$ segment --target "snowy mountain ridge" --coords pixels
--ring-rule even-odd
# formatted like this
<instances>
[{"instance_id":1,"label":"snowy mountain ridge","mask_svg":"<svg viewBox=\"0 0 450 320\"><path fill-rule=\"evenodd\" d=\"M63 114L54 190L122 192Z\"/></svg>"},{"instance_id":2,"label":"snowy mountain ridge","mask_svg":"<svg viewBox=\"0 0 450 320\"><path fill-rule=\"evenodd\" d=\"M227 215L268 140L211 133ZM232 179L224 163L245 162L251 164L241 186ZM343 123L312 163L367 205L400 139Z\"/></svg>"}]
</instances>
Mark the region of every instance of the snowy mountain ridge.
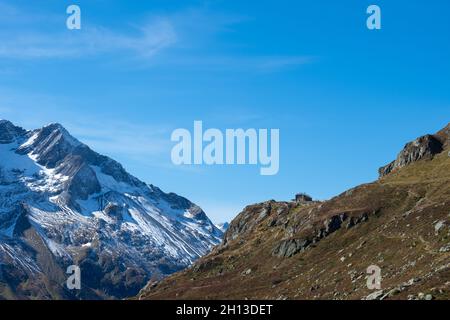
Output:
<instances>
[{"instance_id":1,"label":"snowy mountain ridge","mask_svg":"<svg viewBox=\"0 0 450 320\"><path fill-rule=\"evenodd\" d=\"M63 126L54 123L39 129L27 131L5 120L0 120L0 297L49 297L106 298L131 296L144 286L150 278L160 278L186 267L219 243L223 234L208 218L201 208L184 198L172 193L165 193L155 186L146 184L128 173L118 162L95 152L72 136ZM64 286L66 266L74 264L79 265L83 274L82 282L84 286L80 292L69 292ZM16 284L16 279L24 280Z\"/></svg>"}]
</instances>

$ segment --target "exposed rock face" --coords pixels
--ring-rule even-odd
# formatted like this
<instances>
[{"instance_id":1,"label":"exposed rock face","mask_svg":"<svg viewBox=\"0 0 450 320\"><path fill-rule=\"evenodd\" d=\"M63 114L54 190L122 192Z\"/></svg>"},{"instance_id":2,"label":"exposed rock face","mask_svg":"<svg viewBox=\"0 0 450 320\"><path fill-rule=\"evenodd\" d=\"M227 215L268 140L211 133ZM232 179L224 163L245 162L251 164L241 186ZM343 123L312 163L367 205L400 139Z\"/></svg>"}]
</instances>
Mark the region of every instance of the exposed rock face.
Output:
<instances>
[{"instance_id":1,"label":"exposed rock face","mask_svg":"<svg viewBox=\"0 0 450 320\"><path fill-rule=\"evenodd\" d=\"M386 166L379 169L379 173L381 177L385 176L397 169L401 168L409 164L419 160L425 159L429 160L435 155L441 152L443 147L441 142L432 135L427 135L417 139L414 141L407 144L397 157L397 159Z\"/></svg>"},{"instance_id":2,"label":"exposed rock face","mask_svg":"<svg viewBox=\"0 0 450 320\"><path fill-rule=\"evenodd\" d=\"M3 144L11 143L21 136L25 133L25 130L12 124L12 123L6 120L0 120L0 143Z\"/></svg>"},{"instance_id":3,"label":"exposed rock face","mask_svg":"<svg viewBox=\"0 0 450 320\"><path fill-rule=\"evenodd\" d=\"M305 234L300 238L292 238L283 240L275 246L272 253L276 256L281 257L291 257L294 255L307 249L310 245L315 244L324 238L337 231L343 227L344 225L347 230L362 222L367 221L369 214L363 210L364 211L349 213L345 212L340 214L333 215L323 221L323 225L316 225L312 224L308 225L309 232ZM372 214L377 213L374 210ZM297 225L294 229L298 229Z\"/></svg>"},{"instance_id":4,"label":"exposed rock face","mask_svg":"<svg viewBox=\"0 0 450 320\"><path fill-rule=\"evenodd\" d=\"M436 132L435 136L442 144L444 149L448 149L446 148L450 147L450 122L448 125L437 133Z\"/></svg>"},{"instance_id":5,"label":"exposed rock face","mask_svg":"<svg viewBox=\"0 0 450 320\"><path fill-rule=\"evenodd\" d=\"M290 257L306 249L312 242L311 240L307 239L287 239L289 240L284 240L279 243L274 249L273 251L273 255L280 257Z\"/></svg>"},{"instance_id":6,"label":"exposed rock face","mask_svg":"<svg viewBox=\"0 0 450 320\"><path fill-rule=\"evenodd\" d=\"M277 202L273 201L268 201L261 204L250 206L244 209L245 214L241 214L229 225L227 230L224 236L223 244L227 244L230 241L235 239L239 236L248 233L253 232L255 227L258 226L261 221L266 220L266 218L273 215L272 209L274 208L271 206ZM276 215L278 215L282 212L277 212Z\"/></svg>"},{"instance_id":7,"label":"exposed rock face","mask_svg":"<svg viewBox=\"0 0 450 320\"><path fill-rule=\"evenodd\" d=\"M382 179L355 187L327 201L315 201L303 203L269 201L248 206L231 222L222 244L196 262L192 267L170 276L140 291L138 299L276 299L280 298L287 299L405 299L430 295L434 299L450 299L450 213L450 163L448 139L448 126L437 134L423 137L408 145L399 157L394 174L388 174ZM378 265L382 273L382 290L369 290L367 286L368 266Z\"/></svg>"},{"instance_id":8,"label":"exposed rock face","mask_svg":"<svg viewBox=\"0 0 450 320\"><path fill-rule=\"evenodd\" d=\"M87 299L120 298L135 295L147 282L150 278L159 279L188 266L220 242L223 233L214 226L202 209L188 200L173 193L165 193L155 186L146 184L128 173L118 162L97 153L73 137L60 124L51 124L40 129L29 131L13 125L10 121L0 120L0 298L43 298L83 298ZM69 291L65 286L67 265L79 265L83 274L81 291Z\"/></svg>"},{"instance_id":9,"label":"exposed rock face","mask_svg":"<svg viewBox=\"0 0 450 320\"><path fill-rule=\"evenodd\" d=\"M434 135L425 135L405 145L404 149L399 154L396 160L385 166L380 168L379 172L381 178L398 169L420 160L430 160L437 154L441 153L445 148L449 146L450 136L450 124Z\"/></svg>"}]
</instances>

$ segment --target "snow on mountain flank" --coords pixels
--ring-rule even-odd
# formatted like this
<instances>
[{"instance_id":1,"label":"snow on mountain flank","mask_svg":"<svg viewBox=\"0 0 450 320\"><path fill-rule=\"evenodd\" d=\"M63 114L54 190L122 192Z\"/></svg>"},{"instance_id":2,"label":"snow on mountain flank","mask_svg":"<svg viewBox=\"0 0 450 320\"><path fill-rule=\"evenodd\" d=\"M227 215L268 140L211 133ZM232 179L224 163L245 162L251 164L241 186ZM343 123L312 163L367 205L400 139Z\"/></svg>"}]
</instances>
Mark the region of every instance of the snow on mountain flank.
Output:
<instances>
[{"instance_id":1,"label":"snow on mountain flank","mask_svg":"<svg viewBox=\"0 0 450 320\"><path fill-rule=\"evenodd\" d=\"M223 234L208 218L201 208L184 198L172 193L165 193L155 186L146 184L128 173L118 162L97 153L73 137L60 124L51 124L37 130L27 131L5 120L0 120L0 299L4 291L22 298L38 297L49 298L57 292L59 297L96 298L126 297L137 293L150 278L160 278L188 266L220 242ZM84 276L82 280L83 288L80 292L70 292L63 286L66 267L73 264L79 265ZM10 278L24 279L20 286L11 283ZM50 287L49 282L58 288Z\"/></svg>"}]
</instances>

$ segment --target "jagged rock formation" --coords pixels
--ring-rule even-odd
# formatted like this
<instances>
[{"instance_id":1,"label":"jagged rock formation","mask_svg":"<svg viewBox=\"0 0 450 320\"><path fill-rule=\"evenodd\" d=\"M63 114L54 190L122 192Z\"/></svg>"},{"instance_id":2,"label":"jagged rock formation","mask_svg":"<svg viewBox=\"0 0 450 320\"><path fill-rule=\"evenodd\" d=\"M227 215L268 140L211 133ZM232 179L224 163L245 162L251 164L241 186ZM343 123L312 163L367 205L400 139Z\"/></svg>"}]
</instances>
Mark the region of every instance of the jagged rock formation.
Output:
<instances>
[{"instance_id":1,"label":"jagged rock formation","mask_svg":"<svg viewBox=\"0 0 450 320\"><path fill-rule=\"evenodd\" d=\"M118 162L97 153L73 137L60 124L51 124L40 129L27 131L5 120L0 120L0 298L13 299L87 298L91 299L120 298L135 295L151 278L159 279L188 266L220 242L223 233L213 225L201 208L184 198L172 193L165 193L155 186L146 184L128 173ZM73 264L81 267L82 279L82 290L68 290L64 284L67 279L66 268Z\"/></svg>"},{"instance_id":2,"label":"jagged rock formation","mask_svg":"<svg viewBox=\"0 0 450 320\"><path fill-rule=\"evenodd\" d=\"M211 253L197 261L191 268L175 274L141 291L137 299L191 298L196 299L442 299L450 299L450 131L448 126L436 134L424 136L407 145L396 160L384 170L380 180L353 188L327 201L297 202L283 202L269 201L246 207L231 223L220 246L216 247ZM372 291L367 286L367 268L372 265L380 266L382 273L382 290Z\"/></svg>"},{"instance_id":3,"label":"jagged rock formation","mask_svg":"<svg viewBox=\"0 0 450 320\"><path fill-rule=\"evenodd\" d=\"M393 162L379 169L380 178L388 174L409 164L422 159L432 159L437 154L441 153L449 144L449 138L450 124L446 127L434 135L426 135L418 138L412 142L408 143Z\"/></svg>"}]
</instances>

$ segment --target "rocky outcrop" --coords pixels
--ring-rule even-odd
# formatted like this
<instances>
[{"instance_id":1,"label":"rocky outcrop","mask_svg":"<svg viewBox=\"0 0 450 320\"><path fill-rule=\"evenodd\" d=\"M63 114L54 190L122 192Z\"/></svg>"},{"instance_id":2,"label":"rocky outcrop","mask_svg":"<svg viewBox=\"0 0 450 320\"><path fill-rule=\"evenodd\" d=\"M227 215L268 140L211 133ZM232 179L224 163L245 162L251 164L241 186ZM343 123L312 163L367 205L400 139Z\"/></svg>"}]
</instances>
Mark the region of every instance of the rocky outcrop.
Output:
<instances>
[{"instance_id":1,"label":"rocky outcrop","mask_svg":"<svg viewBox=\"0 0 450 320\"><path fill-rule=\"evenodd\" d=\"M101 191L101 186L97 178L94 170L89 166L85 164L81 164L77 169L76 173L71 178L69 183L68 190L74 200L87 200L90 195L97 193Z\"/></svg>"},{"instance_id":2,"label":"rocky outcrop","mask_svg":"<svg viewBox=\"0 0 450 320\"><path fill-rule=\"evenodd\" d=\"M300 252L305 250L312 242L312 240L306 239L289 239L281 241L274 249L273 248L272 254L279 257L284 257L286 258L291 257Z\"/></svg>"},{"instance_id":3,"label":"rocky outcrop","mask_svg":"<svg viewBox=\"0 0 450 320\"><path fill-rule=\"evenodd\" d=\"M396 170L406 166L414 162L424 159L432 159L434 155L442 152L443 148L442 142L437 139L431 135L426 135L415 140L407 144L397 157L397 159L389 164L379 169L380 178L381 177L385 176Z\"/></svg>"},{"instance_id":4,"label":"rocky outcrop","mask_svg":"<svg viewBox=\"0 0 450 320\"><path fill-rule=\"evenodd\" d=\"M258 204L247 206L230 224L224 236L223 245L225 245L229 242L237 238L252 232L262 221L269 219L269 223L278 224L283 223L282 218L283 214L287 213L292 204L284 202L278 203L273 200Z\"/></svg>"},{"instance_id":5,"label":"rocky outcrop","mask_svg":"<svg viewBox=\"0 0 450 320\"><path fill-rule=\"evenodd\" d=\"M352 228L360 223L368 220L369 213L363 211L358 215L349 216L349 214L345 212L340 214L334 215L324 220L322 225L319 224L317 227L311 227L310 235L299 238L287 239L283 240L275 246L272 252L273 255L278 257L287 258L294 256L294 255L307 249L310 245L318 242L324 238L344 227L348 229Z\"/></svg>"},{"instance_id":6,"label":"rocky outcrop","mask_svg":"<svg viewBox=\"0 0 450 320\"><path fill-rule=\"evenodd\" d=\"M399 169L419 160L430 160L437 154L441 153L446 148L450 145L450 123L445 128L433 135L427 135L420 137L413 141L406 144L402 151L398 155L396 159L387 165L380 168L379 173L380 177L383 177Z\"/></svg>"},{"instance_id":7,"label":"rocky outcrop","mask_svg":"<svg viewBox=\"0 0 450 320\"><path fill-rule=\"evenodd\" d=\"M448 149L446 148L450 147L450 122L447 126L435 134L435 136L442 144L444 149Z\"/></svg>"},{"instance_id":8,"label":"rocky outcrop","mask_svg":"<svg viewBox=\"0 0 450 320\"><path fill-rule=\"evenodd\" d=\"M51 124L40 129L29 133L28 135L31 139L29 143L19 148L17 153L26 154L32 151L32 154L40 165L50 168L54 168L63 161L66 156L70 155L77 146L81 144L78 140L70 136L68 132L59 124Z\"/></svg>"}]
</instances>

